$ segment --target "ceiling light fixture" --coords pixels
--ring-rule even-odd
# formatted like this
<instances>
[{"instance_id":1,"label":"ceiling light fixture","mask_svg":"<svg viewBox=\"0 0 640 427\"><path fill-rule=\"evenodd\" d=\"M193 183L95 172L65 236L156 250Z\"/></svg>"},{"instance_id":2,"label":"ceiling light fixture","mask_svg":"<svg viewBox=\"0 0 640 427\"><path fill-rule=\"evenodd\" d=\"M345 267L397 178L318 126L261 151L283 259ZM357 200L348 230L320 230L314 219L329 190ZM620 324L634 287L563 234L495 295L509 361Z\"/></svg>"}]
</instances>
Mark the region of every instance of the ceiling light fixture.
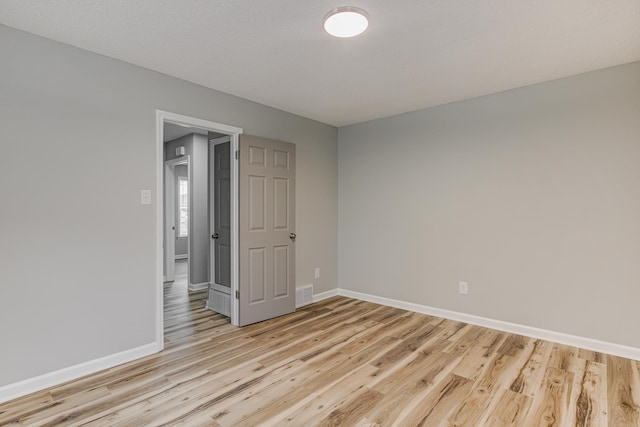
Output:
<instances>
[{"instance_id":1,"label":"ceiling light fixture","mask_svg":"<svg viewBox=\"0 0 640 427\"><path fill-rule=\"evenodd\" d=\"M357 36L366 30L368 26L368 14L362 9L351 6L343 6L331 10L324 16L324 29L330 34L336 37L345 38Z\"/></svg>"}]
</instances>

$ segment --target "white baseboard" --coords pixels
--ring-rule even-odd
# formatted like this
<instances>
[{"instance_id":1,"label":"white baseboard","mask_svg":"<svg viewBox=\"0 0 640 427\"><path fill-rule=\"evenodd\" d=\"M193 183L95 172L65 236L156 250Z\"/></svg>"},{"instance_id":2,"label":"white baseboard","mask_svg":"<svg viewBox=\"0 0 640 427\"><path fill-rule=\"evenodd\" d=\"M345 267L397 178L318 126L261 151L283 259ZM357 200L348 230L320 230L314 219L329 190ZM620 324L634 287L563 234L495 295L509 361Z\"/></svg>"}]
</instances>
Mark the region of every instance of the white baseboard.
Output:
<instances>
[{"instance_id":1,"label":"white baseboard","mask_svg":"<svg viewBox=\"0 0 640 427\"><path fill-rule=\"evenodd\" d=\"M201 283L193 284L189 284L188 289L190 292L197 291L201 290L206 289L209 287L209 283L207 282L203 282Z\"/></svg>"},{"instance_id":2,"label":"white baseboard","mask_svg":"<svg viewBox=\"0 0 640 427\"><path fill-rule=\"evenodd\" d=\"M177 260L184 259L188 259L188 254L176 254L174 259Z\"/></svg>"},{"instance_id":3,"label":"white baseboard","mask_svg":"<svg viewBox=\"0 0 640 427\"><path fill-rule=\"evenodd\" d=\"M303 307L307 305L327 299L332 297L338 295L338 290L336 289L332 289L334 290L327 291L312 295L312 300L303 304L296 304L296 309Z\"/></svg>"},{"instance_id":4,"label":"white baseboard","mask_svg":"<svg viewBox=\"0 0 640 427\"><path fill-rule=\"evenodd\" d=\"M586 349L640 361L640 348L631 347L622 345L513 323L447 310L432 307L348 290L339 288L323 292L313 295L313 301L317 302L338 295L439 317L530 337ZM162 350L161 343L156 342L76 365L11 384L0 387L0 404L77 378L156 353ZM203 290L208 286L208 282L189 286L196 286Z\"/></svg>"},{"instance_id":5,"label":"white baseboard","mask_svg":"<svg viewBox=\"0 0 640 427\"><path fill-rule=\"evenodd\" d=\"M5 402L51 387L94 373L159 352L162 348L160 343L155 342L149 344L72 366L31 378L15 383L0 387L0 403Z\"/></svg>"},{"instance_id":6,"label":"white baseboard","mask_svg":"<svg viewBox=\"0 0 640 427\"><path fill-rule=\"evenodd\" d=\"M469 314L436 308L418 304L367 294L339 288L335 292L335 294L361 300L401 309L476 325L488 328L544 340L626 358L640 361L640 348L631 347L584 337L576 336L544 329L497 320Z\"/></svg>"},{"instance_id":7,"label":"white baseboard","mask_svg":"<svg viewBox=\"0 0 640 427\"><path fill-rule=\"evenodd\" d=\"M316 294L313 295L313 302L317 302L326 299L330 298L339 294L338 291L340 290L336 289L335 289L327 291Z\"/></svg>"}]
</instances>

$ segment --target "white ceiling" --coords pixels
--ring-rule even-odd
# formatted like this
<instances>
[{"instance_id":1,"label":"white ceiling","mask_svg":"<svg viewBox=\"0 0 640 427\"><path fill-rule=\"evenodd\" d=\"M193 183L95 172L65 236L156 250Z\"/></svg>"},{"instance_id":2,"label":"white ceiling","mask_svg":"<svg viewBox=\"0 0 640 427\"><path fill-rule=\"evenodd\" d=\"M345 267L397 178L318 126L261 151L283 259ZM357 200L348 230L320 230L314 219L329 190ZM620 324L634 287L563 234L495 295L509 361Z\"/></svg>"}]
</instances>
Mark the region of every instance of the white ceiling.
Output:
<instances>
[{"instance_id":1,"label":"white ceiling","mask_svg":"<svg viewBox=\"0 0 640 427\"><path fill-rule=\"evenodd\" d=\"M138 65L300 115L338 126L360 122L640 60L640 0L347 0L152 0L118 1L92 0L0 0L0 23ZM345 4L364 8L370 14L370 27L364 34L353 39L335 39L323 32L321 19L330 9Z\"/></svg>"}]
</instances>

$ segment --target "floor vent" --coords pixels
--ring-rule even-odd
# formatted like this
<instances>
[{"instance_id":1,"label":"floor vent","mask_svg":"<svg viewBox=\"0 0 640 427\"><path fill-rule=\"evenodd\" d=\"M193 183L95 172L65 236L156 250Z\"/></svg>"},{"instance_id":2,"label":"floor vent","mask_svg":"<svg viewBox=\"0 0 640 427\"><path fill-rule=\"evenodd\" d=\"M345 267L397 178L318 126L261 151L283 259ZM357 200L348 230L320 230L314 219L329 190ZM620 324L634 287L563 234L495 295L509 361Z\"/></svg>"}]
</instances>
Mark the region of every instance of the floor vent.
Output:
<instances>
[{"instance_id":1,"label":"floor vent","mask_svg":"<svg viewBox=\"0 0 640 427\"><path fill-rule=\"evenodd\" d=\"M309 284L301 287L296 288L296 307L304 306L313 303L313 284Z\"/></svg>"}]
</instances>

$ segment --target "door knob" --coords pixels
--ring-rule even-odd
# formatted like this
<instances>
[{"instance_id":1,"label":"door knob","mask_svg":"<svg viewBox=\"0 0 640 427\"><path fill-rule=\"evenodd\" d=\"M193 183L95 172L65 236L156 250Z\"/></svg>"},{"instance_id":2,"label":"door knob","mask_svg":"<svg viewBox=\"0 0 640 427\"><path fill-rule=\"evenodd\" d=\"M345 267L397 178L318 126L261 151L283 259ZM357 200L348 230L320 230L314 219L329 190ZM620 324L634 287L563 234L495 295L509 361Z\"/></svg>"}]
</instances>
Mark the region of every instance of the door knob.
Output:
<instances>
[{"instance_id":1,"label":"door knob","mask_svg":"<svg viewBox=\"0 0 640 427\"><path fill-rule=\"evenodd\" d=\"M291 233L290 235L290 239L293 241L295 241L296 237L297 237L295 233Z\"/></svg>"},{"instance_id":2,"label":"door knob","mask_svg":"<svg viewBox=\"0 0 640 427\"><path fill-rule=\"evenodd\" d=\"M214 233L212 236L213 239L217 239L219 238L219 234L218 233Z\"/></svg>"}]
</instances>

